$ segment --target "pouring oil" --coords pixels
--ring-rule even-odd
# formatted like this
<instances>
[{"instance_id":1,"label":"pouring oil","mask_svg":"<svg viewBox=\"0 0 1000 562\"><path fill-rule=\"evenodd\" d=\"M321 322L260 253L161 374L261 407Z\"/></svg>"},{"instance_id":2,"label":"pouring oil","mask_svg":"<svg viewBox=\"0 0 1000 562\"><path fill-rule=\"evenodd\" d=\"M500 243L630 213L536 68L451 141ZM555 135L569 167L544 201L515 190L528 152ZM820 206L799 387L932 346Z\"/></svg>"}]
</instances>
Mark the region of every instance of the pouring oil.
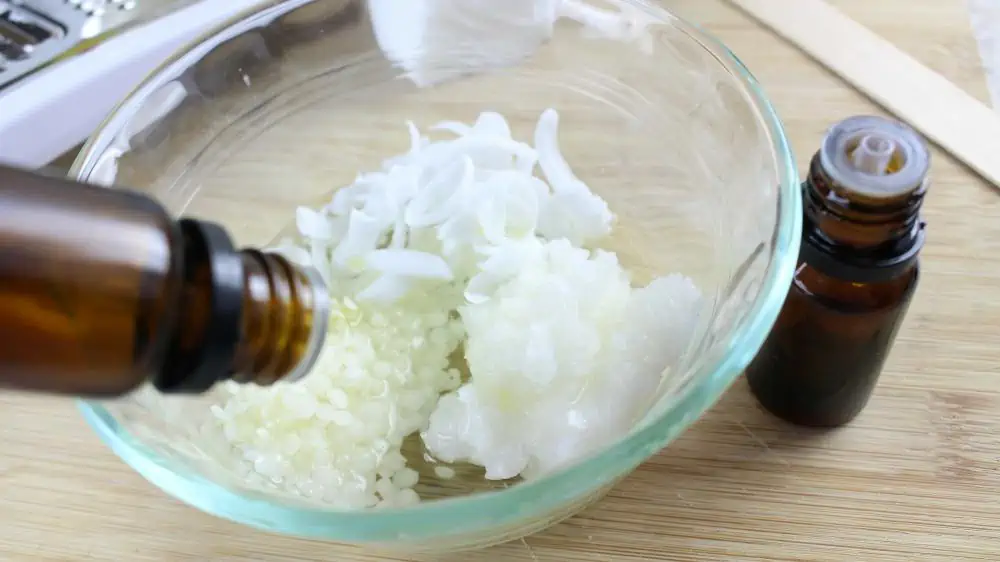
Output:
<instances>
[{"instance_id":1,"label":"pouring oil","mask_svg":"<svg viewBox=\"0 0 1000 562\"><path fill-rule=\"evenodd\" d=\"M227 233L215 224L197 220L173 220L159 204L142 194L91 186L0 166L0 319L0 387L92 397L120 396L149 381L163 393L203 393L223 379L268 385L278 380L293 380L307 373L321 350L328 317L328 294L322 280L281 257L248 249L236 251Z\"/></svg>"}]
</instances>

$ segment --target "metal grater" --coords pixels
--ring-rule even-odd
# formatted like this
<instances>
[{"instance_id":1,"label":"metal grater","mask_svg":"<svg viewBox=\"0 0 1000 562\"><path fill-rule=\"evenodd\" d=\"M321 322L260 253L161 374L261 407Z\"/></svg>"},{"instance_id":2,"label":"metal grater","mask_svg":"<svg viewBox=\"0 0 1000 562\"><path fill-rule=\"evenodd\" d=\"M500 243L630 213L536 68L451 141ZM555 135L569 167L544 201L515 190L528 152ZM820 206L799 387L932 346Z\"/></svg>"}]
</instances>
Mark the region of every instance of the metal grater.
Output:
<instances>
[{"instance_id":1,"label":"metal grater","mask_svg":"<svg viewBox=\"0 0 1000 562\"><path fill-rule=\"evenodd\" d=\"M102 36L110 36L131 25L191 2L193 0L0 0L0 91L91 41L99 41Z\"/></svg>"}]
</instances>

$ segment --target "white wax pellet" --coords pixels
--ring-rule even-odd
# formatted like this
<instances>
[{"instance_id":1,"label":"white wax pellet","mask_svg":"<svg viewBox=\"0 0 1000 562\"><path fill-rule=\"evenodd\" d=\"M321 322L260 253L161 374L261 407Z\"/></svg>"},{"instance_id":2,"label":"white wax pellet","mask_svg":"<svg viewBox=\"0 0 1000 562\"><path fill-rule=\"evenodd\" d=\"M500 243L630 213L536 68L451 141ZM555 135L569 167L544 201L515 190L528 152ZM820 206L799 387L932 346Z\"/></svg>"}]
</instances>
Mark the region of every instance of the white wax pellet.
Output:
<instances>
[{"instance_id":1,"label":"white wax pellet","mask_svg":"<svg viewBox=\"0 0 1000 562\"><path fill-rule=\"evenodd\" d=\"M449 467L445 466L436 466L434 469L435 475L439 478L443 480L449 480L455 478L456 474L455 470Z\"/></svg>"}]
</instances>

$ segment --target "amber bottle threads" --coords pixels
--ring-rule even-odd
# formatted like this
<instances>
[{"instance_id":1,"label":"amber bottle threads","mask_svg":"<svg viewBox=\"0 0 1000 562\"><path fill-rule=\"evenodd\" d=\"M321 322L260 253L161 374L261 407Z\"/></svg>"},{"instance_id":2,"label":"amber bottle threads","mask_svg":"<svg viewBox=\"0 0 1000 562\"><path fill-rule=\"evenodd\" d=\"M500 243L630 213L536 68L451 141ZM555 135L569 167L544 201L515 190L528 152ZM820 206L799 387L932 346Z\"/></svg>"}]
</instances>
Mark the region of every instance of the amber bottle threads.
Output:
<instances>
[{"instance_id":1,"label":"amber bottle threads","mask_svg":"<svg viewBox=\"0 0 1000 562\"><path fill-rule=\"evenodd\" d=\"M263 385L304 376L318 356L325 333L329 307L327 290L313 272L298 268L281 257L252 250L236 251L227 233L217 225L199 220L173 220L157 202L139 193L90 186L0 167L0 387L93 397L121 396L148 381L163 393L199 393L226 379Z\"/></svg>"},{"instance_id":2,"label":"amber bottle threads","mask_svg":"<svg viewBox=\"0 0 1000 562\"><path fill-rule=\"evenodd\" d=\"M802 244L796 273L785 303L767 340L746 371L750 388L762 406L784 420L804 426L837 427L853 420L868 402L916 288L919 275L918 254L924 242L924 226L919 213L926 190L930 158L927 147L917 133L904 125L880 117L860 116L846 119L831 128L813 159L802 189L804 204Z\"/></svg>"}]
</instances>

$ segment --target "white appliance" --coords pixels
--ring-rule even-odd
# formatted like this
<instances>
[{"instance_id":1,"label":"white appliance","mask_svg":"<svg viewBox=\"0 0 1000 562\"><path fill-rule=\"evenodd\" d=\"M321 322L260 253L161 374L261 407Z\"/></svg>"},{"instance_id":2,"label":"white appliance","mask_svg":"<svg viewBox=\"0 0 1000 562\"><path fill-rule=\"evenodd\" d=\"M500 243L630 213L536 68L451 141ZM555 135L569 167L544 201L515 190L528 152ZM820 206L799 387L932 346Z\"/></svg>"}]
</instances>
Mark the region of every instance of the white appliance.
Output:
<instances>
[{"instance_id":1,"label":"white appliance","mask_svg":"<svg viewBox=\"0 0 1000 562\"><path fill-rule=\"evenodd\" d=\"M30 168L39 168L81 143L97 128L109 111L164 59L184 45L232 17L273 0L0 0L0 79L0 162ZM652 38L646 32L649 15L612 3L614 8L597 8L582 0L365 0L375 37L384 54L420 87L483 69L514 64L533 53L551 35L555 22L562 17L576 21L583 32L639 42L641 48L651 48ZM82 43L107 38L88 50L79 49ZM345 5L361 0L342 0ZM476 43L472 51L463 46Z\"/></svg>"},{"instance_id":2,"label":"white appliance","mask_svg":"<svg viewBox=\"0 0 1000 562\"><path fill-rule=\"evenodd\" d=\"M185 44L233 16L268 0L0 0L0 162L30 168L40 167L81 143L95 130L113 107L165 58ZM97 45L86 49L87 42L93 42Z\"/></svg>"}]
</instances>

